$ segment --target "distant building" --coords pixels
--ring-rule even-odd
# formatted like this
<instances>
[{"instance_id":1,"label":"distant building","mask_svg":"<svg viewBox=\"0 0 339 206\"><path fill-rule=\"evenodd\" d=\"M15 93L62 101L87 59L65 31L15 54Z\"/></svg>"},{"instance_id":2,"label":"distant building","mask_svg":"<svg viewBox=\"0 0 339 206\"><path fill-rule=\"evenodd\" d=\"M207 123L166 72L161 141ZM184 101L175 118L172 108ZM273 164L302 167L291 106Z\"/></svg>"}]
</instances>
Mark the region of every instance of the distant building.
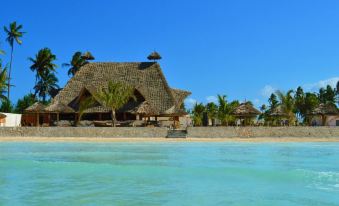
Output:
<instances>
[{"instance_id":1,"label":"distant building","mask_svg":"<svg viewBox=\"0 0 339 206\"><path fill-rule=\"evenodd\" d=\"M322 103L312 111L310 115L312 116L311 119L311 125L316 126L339 126L339 112L335 104L330 103L326 104L324 104Z\"/></svg>"}]
</instances>

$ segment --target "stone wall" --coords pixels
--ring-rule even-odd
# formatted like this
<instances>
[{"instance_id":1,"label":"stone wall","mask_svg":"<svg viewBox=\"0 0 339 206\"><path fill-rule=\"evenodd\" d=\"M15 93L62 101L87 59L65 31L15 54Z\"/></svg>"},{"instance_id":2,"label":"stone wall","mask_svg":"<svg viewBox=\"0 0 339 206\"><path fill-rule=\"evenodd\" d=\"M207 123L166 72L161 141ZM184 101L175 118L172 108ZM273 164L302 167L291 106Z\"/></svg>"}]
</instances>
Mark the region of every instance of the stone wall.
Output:
<instances>
[{"instance_id":1,"label":"stone wall","mask_svg":"<svg viewBox=\"0 0 339 206\"><path fill-rule=\"evenodd\" d=\"M195 138L221 138L244 137L316 137L320 138L325 137L339 137L339 127L189 127L188 130L188 137Z\"/></svg>"},{"instance_id":2,"label":"stone wall","mask_svg":"<svg viewBox=\"0 0 339 206\"><path fill-rule=\"evenodd\" d=\"M143 137L152 138L163 137L163 138L167 136L167 128L160 128L132 127L116 127L118 128L103 127L43 127L0 127L0 137L134 137L132 138Z\"/></svg>"},{"instance_id":3,"label":"stone wall","mask_svg":"<svg viewBox=\"0 0 339 206\"><path fill-rule=\"evenodd\" d=\"M165 138L168 132L167 128L161 128L157 127L153 128L139 127L119 127L115 128L103 127L38 127L0 127L0 137L110 137L155 138ZM319 137L317 138L326 137L339 137L339 127L191 127L187 129L187 137L194 138L221 138L244 137Z\"/></svg>"}]
</instances>

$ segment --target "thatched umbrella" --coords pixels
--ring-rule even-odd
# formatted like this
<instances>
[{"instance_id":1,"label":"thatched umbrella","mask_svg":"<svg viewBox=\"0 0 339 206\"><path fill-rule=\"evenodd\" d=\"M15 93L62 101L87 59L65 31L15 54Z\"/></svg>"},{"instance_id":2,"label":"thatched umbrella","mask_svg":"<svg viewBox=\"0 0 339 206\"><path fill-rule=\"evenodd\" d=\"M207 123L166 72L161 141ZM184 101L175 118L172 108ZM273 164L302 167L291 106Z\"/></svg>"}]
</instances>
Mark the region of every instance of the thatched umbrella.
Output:
<instances>
[{"instance_id":1,"label":"thatched umbrella","mask_svg":"<svg viewBox=\"0 0 339 206\"><path fill-rule=\"evenodd\" d=\"M84 53L80 56L84 59L89 60L94 60L95 59L93 55L88 51Z\"/></svg>"},{"instance_id":2,"label":"thatched umbrella","mask_svg":"<svg viewBox=\"0 0 339 206\"><path fill-rule=\"evenodd\" d=\"M40 124L39 119L40 113L45 113L46 109L45 111L46 106L40 102L37 102L35 103L29 107L24 110L25 113L35 113L36 115L36 126L39 126Z\"/></svg>"},{"instance_id":3,"label":"thatched umbrella","mask_svg":"<svg viewBox=\"0 0 339 206\"><path fill-rule=\"evenodd\" d=\"M132 108L127 110L126 112L137 115L141 115L145 117L156 116L157 114L151 105L146 101L143 102L137 105ZM146 118L145 121L147 121Z\"/></svg>"},{"instance_id":4,"label":"thatched umbrella","mask_svg":"<svg viewBox=\"0 0 339 206\"><path fill-rule=\"evenodd\" d=\"M270 109L269 115L273 117L287 117L289 116L283 109L281 105L280 105L276 107L271 110Z\"/></svg>"},{"instance_id":5,"label":"thatched umbrella","mask_svg":"<svg viewBox=\"0 0 339 206\"><path fill-rule=\"evenodd\" d=\"M247 119L251 119L256 117L258 115L262 113L254 107L252 104L247 103L243 103L236 107L232 113L235 117ZM246 126L246 122L245 120L245 124Z\"/></svg>"},{"instance_id":6,"label":"thatched umbrella","mask_svg":"<svg viewBox=\"0 0 339 206\"><path fill-rule=\"evenodd\" d=\"M331 103L326 103L328 104L320 103L319 106L314 109L311 113L311 115L320 115L322 119L322 125L325 126L326 120L326 116L329 115L335 115L339 114L338 109L335 104Z\"/></svg>"},{"instance_id":7,"label":"thatched umbrella","mask_svg":"<svg viewBox=\"0 0 339 206\"><path fill-rule=\"evenodd\" d=\"M149 61L150 60L155 60L153 61L160 60L162 58L158 52L155 51L153 52L147 57Z\"/></svg>"},{"instance_id":8,"label":"thatched umbrella","mask_svg":"<svg viewBox=\"0 0 339 206\"><path fill-rule=\"evenodd\" d=\"M48 112L52 112L57 114L57 121L59 121L59 114L62 113L74 113L75 111L70 107L64 104L57 101L58 102L55 102L46 107L45 110Z\"/></svg>"}]
</instances>

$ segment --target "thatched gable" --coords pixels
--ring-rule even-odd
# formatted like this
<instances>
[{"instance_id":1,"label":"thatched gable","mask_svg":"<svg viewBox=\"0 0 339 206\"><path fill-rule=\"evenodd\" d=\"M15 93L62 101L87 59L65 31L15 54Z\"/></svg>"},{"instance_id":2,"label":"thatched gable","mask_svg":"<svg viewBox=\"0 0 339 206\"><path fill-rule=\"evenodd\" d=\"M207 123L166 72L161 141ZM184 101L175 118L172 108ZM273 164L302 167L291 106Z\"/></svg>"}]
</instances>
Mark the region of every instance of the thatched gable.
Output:
<instances>
[{"instance_id":1,"label":"thatched gable","mask_svg":"<svg viewBox=\"0 0 339 206\"><path fill-rule=\"evenodd\" d=\"M235 109L232 113L233 115L241 117L254 117L262 113L251 105L252 104L247 103L243 103L241 104L236 108Z\"/></svg>"},{"instance_id":2,"label":"thatched gable","mask_svg":"<svg viewBox=\"0 0 339 206\"><path fill-rule=\"evenodd\" d=\"M126 83L134 87L142 96L147 103L145 103L137 110L150 111L155 115L168 114L169 109L175 113L180 111L180 107L184 100L190 93L190 92L170 88L164 76L158 63L150 62L113 63L107 63L89 63L83 66L67 84L61 92L52 100L52 104L56 102L71 106L85 89L90 93L93 93L102 88L107 88L109 81ZM105 112L110 110L102 106L97 106L87 110L86 112ZM136 111L136 108L128 108L131 110ZM147 110L145 105L149 105Z\"/></svg>"},{"instance_id":3,"label":"thatched gable","mask_svg":"<svg viewBox=\"0 0 339 206\"><path fill-rule=\"evenodd\" d=\"M288 115L283 109L281 105L278 106L270 111L269 114L270 116L277 117L288 117Z\"/></svg>"},{"instance_id":4,"label":"thatched gable","mask_svg":"<svg viewBox=\"0 0 339 206\"><path fill-rule=\"evenodd\" d=\"M39 102L35 102L35 103L24 110L26 114L27 113L40 113L45 112L45 110L46 106L43 104Z\"/></svg>"},{"instance_id":5,"label":"thatched gable","mask_svg":"<svg viewBox=\"0 0 339 206\"><path fill-rule=\"evenodd\" d=\"M313 115L335 115L339 114L337 107L334 104L330 103L327 104L321 103L322 104L318 104L320 105L314 109L311 113Z\"/></svg>"},{"instance_id":6,"label":"thatched gable","mask_svg":"<svg viewBox=\"0 0 339 206\"><path fill-rule=\"evenodd\" d=\"M45 110L45 111L49 112L64 113L72 113L75 111L72 108L60 102L53 102L53 103L46 107Z\"/></svg>"}]
</instances>

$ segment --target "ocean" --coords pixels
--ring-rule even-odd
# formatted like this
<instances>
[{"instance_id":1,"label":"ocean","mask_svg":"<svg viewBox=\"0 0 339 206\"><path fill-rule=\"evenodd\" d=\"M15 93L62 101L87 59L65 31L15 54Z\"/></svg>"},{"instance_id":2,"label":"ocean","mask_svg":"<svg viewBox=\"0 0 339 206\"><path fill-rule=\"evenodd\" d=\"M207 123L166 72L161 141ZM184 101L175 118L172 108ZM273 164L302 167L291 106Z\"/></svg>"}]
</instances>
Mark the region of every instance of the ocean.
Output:
<instances>
[{"instance_id":1,"label":"ocean","mask_svg":"<svg viewBox=\"0 0 339 206\"><path fill-rule=\"evenodd\" d=\"M271 205L308 206L313 205L339 205L339 143L279 143L205 142L103 143L38 143L8 142L0 144L0 205L8 205L12 206L21 205L119 205L123 206L134 205L142 206L163 205L168 206L191 205L233 205L240 206L256 205L260 206Z\"/></svg>"}]
</instances>

